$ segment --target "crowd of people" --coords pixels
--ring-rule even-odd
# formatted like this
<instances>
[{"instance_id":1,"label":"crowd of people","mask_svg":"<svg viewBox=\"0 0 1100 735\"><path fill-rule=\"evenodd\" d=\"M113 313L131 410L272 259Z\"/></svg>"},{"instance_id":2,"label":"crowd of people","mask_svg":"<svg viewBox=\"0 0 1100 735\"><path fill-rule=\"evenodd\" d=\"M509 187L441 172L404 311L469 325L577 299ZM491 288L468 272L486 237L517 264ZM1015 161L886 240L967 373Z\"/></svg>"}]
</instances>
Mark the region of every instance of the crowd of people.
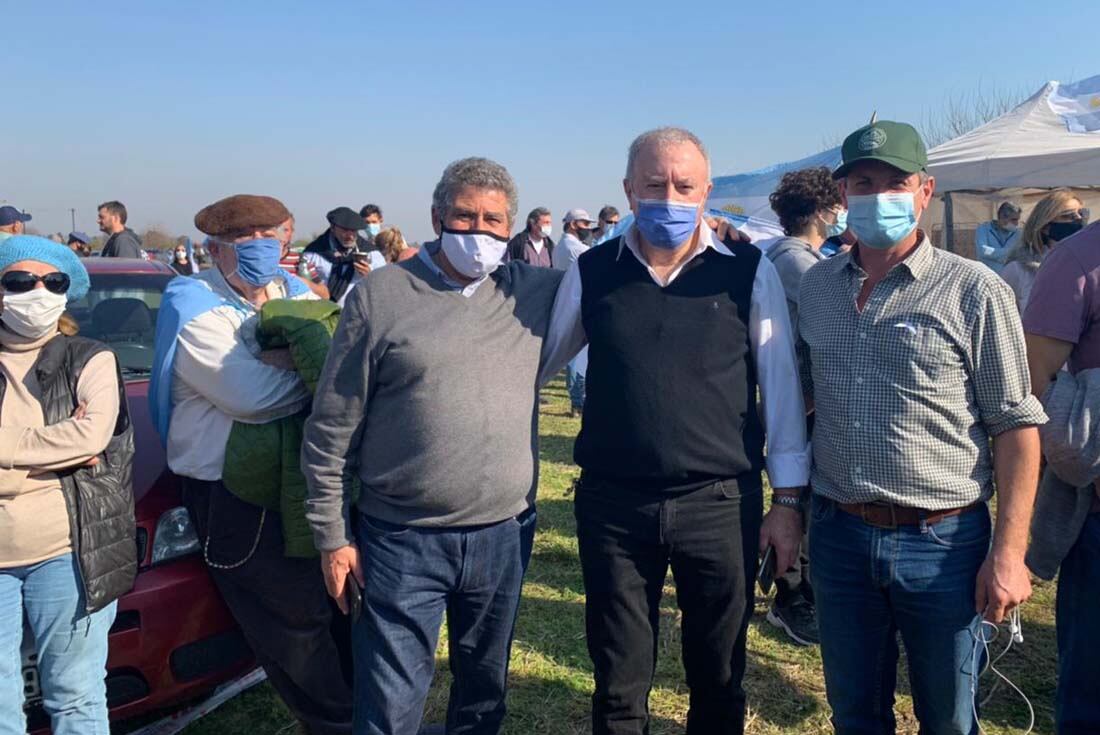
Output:
<instances>
[{"instance_id":1,"label":"crowd of people","mask_svg":"<svg viewBox=\"0 0 1100 735\"><path fill-rule=\"evenodd\" d=\"M432 241L410 248L376 205L330 210L327 229L299 254L291 250L295 220L282 201L266 196L236 194L206 206L194 216L207 266L187 239L173 250L173 278L159 310L149 405L212 577L277 692L308 733L414 735L420 728L444 619L453 673L446 732L497 734L505 717L509 656L537 521L539 390L563 369L580 428L574 448L576 533L585 594L585 633L594 673L590 728L598 735L648 733L663 585L671 568L681 620L689 734L744 732L747 632L762 558L778 589L766 618L801 645L820 644L826 692L836 733L892 733L900 637L921 732L971 734L978 732L977 684L991 627L1018 629L1018 609L1031 595L1030 575L1059 578L1057 728L1066 735L1100 732L1100 632L1093 623L1100 601L1100 452L1094 407L1100 364L1100 230L1072 191L1052 191L1032 209L1018 235L1022 207L1007 201L977 234L976 261L936 248L918 223L936 194L923 140L908 124L879 120L847 136L839 168L788 172L769 200L786 235L764 252L728 222L704 217L712 183L706 146L687 129L661 128L641 134L629 146L623 185L634 223L624 227L617 208L567 210L556 243L551 211L534 208L516 235L518 187L504 166L484 158L463 158L445 168L431 198ZM78 232L66 246L21 233L26 214L6 206L0 212L0 642L0 732L23 732L18 649L25 615L37 642L45 705L57 734L108 732L103 672L114 601L133 581L132 431L116 360L104 345L78 336L64 306L89 288ZM98 208L105 256L141 256L121 203Z\"/></svg>"}]
</instances>

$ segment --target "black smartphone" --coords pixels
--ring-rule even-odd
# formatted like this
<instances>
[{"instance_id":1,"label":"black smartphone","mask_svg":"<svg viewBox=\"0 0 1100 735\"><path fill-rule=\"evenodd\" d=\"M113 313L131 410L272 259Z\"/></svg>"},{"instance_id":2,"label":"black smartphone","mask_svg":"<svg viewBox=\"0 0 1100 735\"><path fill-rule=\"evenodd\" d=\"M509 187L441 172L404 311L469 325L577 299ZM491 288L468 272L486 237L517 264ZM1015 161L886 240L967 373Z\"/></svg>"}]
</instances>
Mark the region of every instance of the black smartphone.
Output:
<instances>
[{"instance_id":1,"label":"black smartphone","mask_svg":"<svg viewBox=\"0 0 1100 735\"><path fill-rule=\"evenodd\" d=\"M769 545L761 561L760 569L758 575L758 582L764 595L769 595L776 576L776 564L774 547Z\"/></svg>"},{"instance_id":2,"label":"black smartphone","mask_svg":"<svg viewBox=\"0 0 1100 735\"><path fill-rule=\"evenodd\" d=\"M362 591L354 577L349 574L345 582L345 594L349 616L353 624L358 622L362 612Z\"/></svg>"}]
</instances>

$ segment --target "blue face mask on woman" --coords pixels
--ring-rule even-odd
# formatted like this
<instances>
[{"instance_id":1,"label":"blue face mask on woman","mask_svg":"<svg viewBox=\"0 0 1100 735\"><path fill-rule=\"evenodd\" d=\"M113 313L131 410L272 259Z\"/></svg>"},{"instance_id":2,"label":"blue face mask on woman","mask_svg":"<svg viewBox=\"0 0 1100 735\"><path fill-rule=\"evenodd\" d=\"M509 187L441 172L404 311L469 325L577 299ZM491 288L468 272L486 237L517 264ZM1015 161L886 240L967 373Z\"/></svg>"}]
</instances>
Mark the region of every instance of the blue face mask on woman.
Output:
<instances>
[{"instance_id":1,"label":"blue face mask on woman","mask_svg":"<svg viewBox=\"0 0 1100 735\"><path fill-rule=\"evenodd\" d=\"M848 195L848 225L856 236L860 245L876 249L889 249L912 233L917 225L913 194L909 192L898 192L868 195Z\"/></svg>"},{"instance_id":2,"label":"blue face mask on woman","mask_svg":"<svg viewBox=\"0 0 1100 735\"><path fill-rule=\"evenodd\" d=\"M282 254L282 247L280 242L273 238L260 238L237 243L234 247L237 259L237 267L236 274L246 283L255 287L262 288L282 274L279 264Z\"/></svg>"},{"instance_id":3,"label":"blue face mask on woman","mask_svg":"<svg viewBox=\"0 0 1100 735\"><path fill-rule=\"evenodd\" d=\"M665 200L637 200L636 224L639 230L648 243L660 249L674 250L690 238L698 225L699 205Z\"/></svg>"}]
</instances>

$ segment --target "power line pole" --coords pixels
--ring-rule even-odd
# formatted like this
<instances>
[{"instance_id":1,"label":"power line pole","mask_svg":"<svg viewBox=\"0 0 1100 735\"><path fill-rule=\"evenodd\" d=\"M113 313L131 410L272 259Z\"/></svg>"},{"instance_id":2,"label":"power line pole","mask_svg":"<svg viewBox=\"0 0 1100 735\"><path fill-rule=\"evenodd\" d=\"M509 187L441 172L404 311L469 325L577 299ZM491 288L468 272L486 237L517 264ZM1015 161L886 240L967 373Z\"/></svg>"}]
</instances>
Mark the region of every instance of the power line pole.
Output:
<instances>
[{"instance_id":1,"label":"power line pole","mask_svg":"<svg viewBox=\"0 0 1100 735\"><path fill-rule=\"evenodd\" d=\"M71 231L75 233L75 208L70 208L72 228Z\"/></svg>"}]
</instances>

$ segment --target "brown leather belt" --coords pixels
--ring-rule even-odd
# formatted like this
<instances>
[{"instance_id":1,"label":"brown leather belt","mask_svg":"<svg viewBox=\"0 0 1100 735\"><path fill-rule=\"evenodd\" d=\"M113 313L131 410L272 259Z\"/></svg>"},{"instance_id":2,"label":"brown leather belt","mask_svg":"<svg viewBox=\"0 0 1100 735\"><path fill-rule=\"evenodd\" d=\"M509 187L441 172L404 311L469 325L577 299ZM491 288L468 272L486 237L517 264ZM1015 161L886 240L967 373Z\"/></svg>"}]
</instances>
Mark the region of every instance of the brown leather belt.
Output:
<instances>
[{"instance_id":1,"label":"brown leather belt","mask_svg":"<svg viewBox=\"0 0 1100 735\"><path fill-rule=\"evenodd\" d=\"M862 520L869 525L880 528L895 528L899 526L927 524L932 525L946 518L960 515L984 508L985 504L979 502L964 507L944 510L930 511L887 503L836 503L839 509Z\"/></svg>"}]
</instances>

